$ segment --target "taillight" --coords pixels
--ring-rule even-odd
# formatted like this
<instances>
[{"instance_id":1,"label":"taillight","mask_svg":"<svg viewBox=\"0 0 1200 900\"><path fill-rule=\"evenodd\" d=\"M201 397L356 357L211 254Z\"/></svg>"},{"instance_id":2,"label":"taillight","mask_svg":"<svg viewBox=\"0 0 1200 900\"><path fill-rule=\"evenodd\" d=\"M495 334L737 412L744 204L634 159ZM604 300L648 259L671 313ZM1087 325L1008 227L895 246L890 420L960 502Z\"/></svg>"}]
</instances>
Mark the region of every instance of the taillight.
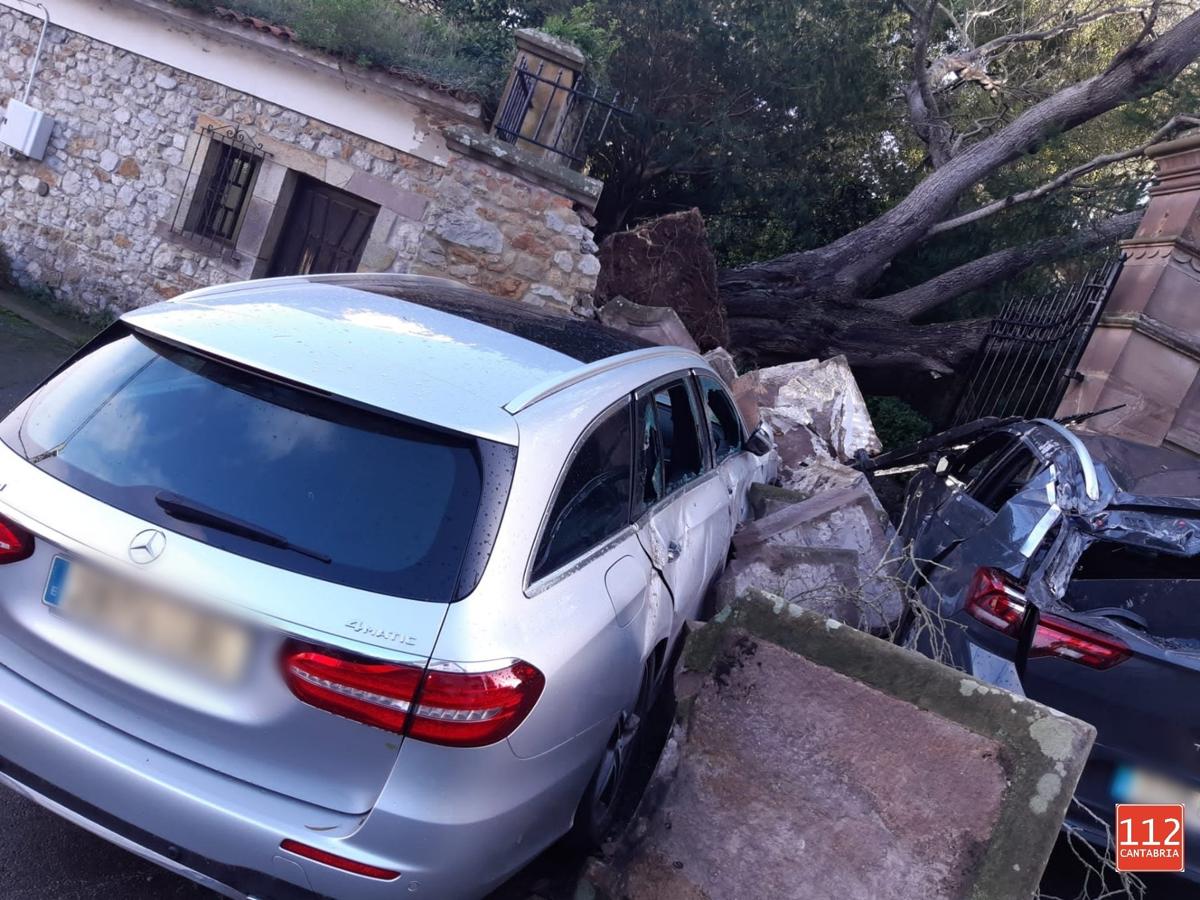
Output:
<instances>
[{"instance_id":1,"label":"taillight","mask_svg":"<svg viewBox=\"0 0 1200 900\"><path fill-rule=\"evenodd\" d=\"M1029 657L1056 657L1099 669L1106 669L1121 663L1131 655L1129 648L1117 639L1058 616L1040 613L1029 651ZM994 629L1014 638L1020 635L1027 608L1024 593L1011 583L1001 571L982 567L973 578L965 607L966 612L976 619Z\"/></svg>"},{"instance_id":2,"label":"taillight","mask_svg":"<svg viewBox=\"0 0 1200 900\"><path fill-rule=\"evenodd\" d=\"M314 861L356 874L368 877L384 880L391 880L399 877L401 873L353 860L286 838L279 847L284 850Z\"/></svg>"},{"instance_id":3,"label":"taillight","mask_svg":"<svg viewBox=\"0 0 1200 900\"><path fill-rule=\"evenodd\" d=\"M34 548L34 539L31 533L0 515L0 565L20 561L25 559L32 555Z\"/></svg>"},{"instance_id":4,"label":"taillight","mask_svg":"<svg viewBox=\"0 0 1200 900\"><path fill-rule=\"evenodd\" d=\"M426 672L418 666L367 661L307 646L296 646L285 652L283 666L286 683L298 698L318 708L389 731L402 732L415 739L448 746L477 747L498 742L512 733L532 709L544 688L544 677L534 666L519 660L499 669L483 672L467 672L431 668Z\"/></svg>"},{"instance_id":5,"label":"taillight","mask_svg":"<svg viewBox=\"0 0 1200 900\"><path fill-rule=\"evenodd\" d=\"M1129 648L1119 640L1073 622L1048 614L1041 614L1029 652L1030 657L1052 656L1080 663L1093 668L1106 669L1121 663L1131 655Z\"/></svg>"},{"instance_id":6,"label":"taillight","mask_svg":"<svg viewBox=\"0 0 1200 900\"><path fill-rule=\"evenodd\" d=\"M1018 589L1007 581L1002 573L995 569L981 568L976 573L970 585L965 608L967 613L992 628L1012 637L1019 635L1026 610L1025 597Z\"/></svg>"}]
</instances>

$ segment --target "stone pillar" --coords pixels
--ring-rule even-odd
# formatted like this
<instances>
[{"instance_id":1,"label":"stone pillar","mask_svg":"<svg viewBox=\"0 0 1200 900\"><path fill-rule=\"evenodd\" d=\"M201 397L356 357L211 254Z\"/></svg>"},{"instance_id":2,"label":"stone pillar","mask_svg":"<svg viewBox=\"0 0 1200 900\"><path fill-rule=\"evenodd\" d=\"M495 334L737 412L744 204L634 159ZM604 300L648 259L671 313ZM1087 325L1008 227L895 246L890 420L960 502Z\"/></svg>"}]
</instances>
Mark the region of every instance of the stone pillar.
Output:
<instances>
[{"instance_id":1,"label":"stone pillar","mask_svg":"<svg viewBox=\"0 0 1200 900\"><path fill-rule=\"evenodd\" d=\"M574 88L581 77L585 64L585 56L576 46L535 29L520 29L516 33L517 54L500 102L493 125L493 134L510 142L515 134L524 140L526 149L560 161L555 154L539 145L554 146L565 137L573 137L570 124L563 120L570 114L569 89ZM522 72L538 78L521 77Z\"/></svg>"},{"instance_id":2,"label":"stone pillar","mask_svg":"<svg viewBox=\"0 0 1200 900\"><path fill-rule=\"evenodd\" d=\"M1134 237L1121 244L1126 260L1107 307L1077 367L1082 379L1070 385L1058 410L1059 416L1125 404L1125 408L1094 420L1088 428L1153 445L1168 445L1200 456L1200 200L1200 132L1151 147L1146 154L1157 163L1158 175L1150 191L1150 202Z\"/></svg>"}]
</instances>

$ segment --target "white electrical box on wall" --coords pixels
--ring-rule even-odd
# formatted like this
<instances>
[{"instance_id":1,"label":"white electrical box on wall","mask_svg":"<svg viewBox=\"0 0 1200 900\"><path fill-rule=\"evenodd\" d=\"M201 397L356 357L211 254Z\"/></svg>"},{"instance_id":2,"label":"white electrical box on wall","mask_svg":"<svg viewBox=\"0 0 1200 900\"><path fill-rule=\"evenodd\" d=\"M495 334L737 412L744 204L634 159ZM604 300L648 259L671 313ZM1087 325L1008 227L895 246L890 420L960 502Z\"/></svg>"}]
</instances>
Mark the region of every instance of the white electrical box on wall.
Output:
<instances>
[{"instance_id":1,"label":"white electrical box on wall","mask_svg":"<svg viewBox=\"0 0 1200 900\"><path fill-rule=\"evenodd\" d=\"M29 158L40 161L44 158L48 142L54 126L54 119L38 110L16 99L11 99L0 127L0 142Z\"/></svg>"}]
</instances>

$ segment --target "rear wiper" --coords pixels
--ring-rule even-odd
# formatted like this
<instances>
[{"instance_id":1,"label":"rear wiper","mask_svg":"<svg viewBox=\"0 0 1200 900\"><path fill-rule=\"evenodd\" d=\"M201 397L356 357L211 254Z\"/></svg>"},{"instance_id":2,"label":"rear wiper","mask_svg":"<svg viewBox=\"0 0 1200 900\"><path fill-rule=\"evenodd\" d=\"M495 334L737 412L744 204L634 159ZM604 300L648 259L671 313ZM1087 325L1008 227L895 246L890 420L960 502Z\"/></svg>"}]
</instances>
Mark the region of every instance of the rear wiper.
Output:
<instances>
[{"instance_id":1,"label":"rear wiper","mask_svg":"<svg viewBox=\"0 0 1200 900\"><path fill-rule=\"evenodd\" d=\"M332 563L332 558L325 554L293 543L279 534L168 491L159 491L155 496L155 503L174 519L209 527L259 543L295 552L327 564Z\"/></svg>"}]
</instances>

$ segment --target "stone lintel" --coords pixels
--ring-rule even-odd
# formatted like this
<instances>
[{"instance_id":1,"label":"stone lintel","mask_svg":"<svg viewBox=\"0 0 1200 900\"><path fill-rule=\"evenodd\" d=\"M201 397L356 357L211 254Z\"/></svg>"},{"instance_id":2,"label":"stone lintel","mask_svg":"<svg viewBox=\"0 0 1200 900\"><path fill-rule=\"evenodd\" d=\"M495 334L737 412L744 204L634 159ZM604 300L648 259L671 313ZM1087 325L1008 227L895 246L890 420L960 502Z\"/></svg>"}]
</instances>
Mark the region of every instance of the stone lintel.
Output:
<instances>
[{"instance_id":1,"label":"stone lintel","mask_svg":"<svg viewBox=\"0 0 1200 900\"><path fill-rule=\"evenodd\" d=\"M469 156L484 160L491 165L515 173L524 179L568 198L590 212L594 210L604 183L513 144L508 143L475 127L463 125L452 125L443 130L449 147Z\"/></svg>"}]
</instances>

